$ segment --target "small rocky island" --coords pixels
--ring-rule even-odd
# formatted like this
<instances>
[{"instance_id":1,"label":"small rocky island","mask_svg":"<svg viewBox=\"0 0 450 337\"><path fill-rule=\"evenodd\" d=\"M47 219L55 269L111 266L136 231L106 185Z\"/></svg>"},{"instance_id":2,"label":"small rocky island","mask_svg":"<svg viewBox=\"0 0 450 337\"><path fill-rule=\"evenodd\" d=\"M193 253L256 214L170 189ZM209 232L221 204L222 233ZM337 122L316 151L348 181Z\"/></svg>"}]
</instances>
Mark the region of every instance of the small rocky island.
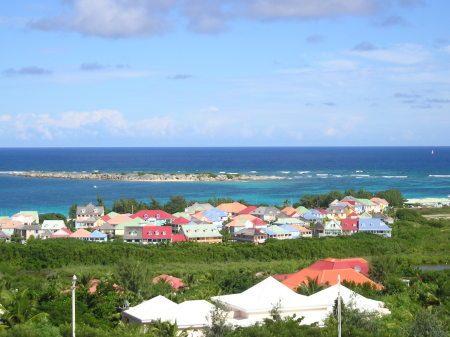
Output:
<instances>
[{"instance_id":1,"label":"small rocky island","mask_svg":"<svg viewBox=\"0 0 450 337\"><path fill-rule=\"evenodd\" d=\"M199 173L177 173L171 174L167 173L147 172L115 173L97 172L58 172L36 171L25 171L23 172L11 172L5 173L10 175L23 177L36 178L65 179L90 180L126 181L153 182L201 182L230 181L270 180L285 179L285 177L276 176L250 175L232 173L216 174L207 172Z\"/></svg>"}]
</instances>

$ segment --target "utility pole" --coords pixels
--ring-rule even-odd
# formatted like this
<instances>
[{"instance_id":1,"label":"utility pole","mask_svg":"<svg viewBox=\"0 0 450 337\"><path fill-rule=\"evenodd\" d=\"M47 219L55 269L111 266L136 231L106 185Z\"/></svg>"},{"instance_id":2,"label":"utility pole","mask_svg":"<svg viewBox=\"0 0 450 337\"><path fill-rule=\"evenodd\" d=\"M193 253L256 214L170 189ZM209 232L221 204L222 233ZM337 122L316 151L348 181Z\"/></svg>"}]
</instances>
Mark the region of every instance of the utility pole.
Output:
<instances>
[{"instance_id":1,"label":"utility pole","mask_svg":"<svg viewBox=\"0 0 450 337\"><path fill-rule=\"evenodd\" d=\"M72 337L76 337L75 332L75 296L76 282L77 278L76 275L73 275L72 280Z\"/></svg>"},{"instance_id":2,"label":"utility pole","mask_svg":"<svg viewBox=\"0 0 450 337\"><path fill-rule=\"evenodd\" d=\"M341 312L341 299L340 288L341 282L340 273L338 276L338 309L337 307L338 313L338 337L341 337L341 327L342 323Z\"/></svg>"}]
</instances>

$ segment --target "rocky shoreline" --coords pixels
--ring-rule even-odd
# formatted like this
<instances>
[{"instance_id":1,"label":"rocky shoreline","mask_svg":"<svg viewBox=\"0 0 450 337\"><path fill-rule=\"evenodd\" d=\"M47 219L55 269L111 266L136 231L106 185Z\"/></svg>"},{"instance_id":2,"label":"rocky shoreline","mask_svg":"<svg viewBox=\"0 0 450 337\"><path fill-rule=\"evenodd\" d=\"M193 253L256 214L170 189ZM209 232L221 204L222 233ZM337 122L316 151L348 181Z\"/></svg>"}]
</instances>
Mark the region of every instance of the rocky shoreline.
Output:
<instances>
[{"instance_id":1,"label":"rocky shoreline","mask_svg":"<svg viewBox=\"0 0 450 337\"><path fill-rule=\"evenodd\" d=\"M88 180L128 181L151 182L204 182L227 181L245 181L286 179L285 177L275 176L253 175L229 174L198 173L188 174L180 174L182 173L173 174L137 172L129 173L114 173L94 172L90 173L60 172L30 171L23 172L4 172L4 174L23 177L34 178L65 179Z\"/></svg>"}]
</instances>

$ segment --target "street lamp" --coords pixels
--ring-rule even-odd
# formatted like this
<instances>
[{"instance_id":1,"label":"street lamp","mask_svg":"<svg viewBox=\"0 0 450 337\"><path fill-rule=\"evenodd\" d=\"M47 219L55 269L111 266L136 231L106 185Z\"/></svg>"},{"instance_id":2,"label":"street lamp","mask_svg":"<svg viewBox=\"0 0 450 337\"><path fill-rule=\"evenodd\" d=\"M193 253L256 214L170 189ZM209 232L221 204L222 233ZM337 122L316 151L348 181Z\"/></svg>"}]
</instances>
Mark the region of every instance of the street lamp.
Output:
<instances>
[{"instance_id":1,"label":"street lamp","mask_svg":"<svg viewBox=\"0 0 450 337\"><path fill-rule=\"evenodd\" d=\"M342 275L338 274L338 309L337 307L338 315L338 337L341 337L342 326L341 307L341 295L340 291L341 281L341 276Z\"/></svg>"},{"instance_id":2,"label":"street lamp","mask_svg":"<svg viewBox=\"0 0 450 337\"><path fill-rule=\"evenodd\" d=\"M76 275L73 275L72 280L72 337L75 337L75 296L76 282L77 278Z\"/></svg>"}]
</instances>

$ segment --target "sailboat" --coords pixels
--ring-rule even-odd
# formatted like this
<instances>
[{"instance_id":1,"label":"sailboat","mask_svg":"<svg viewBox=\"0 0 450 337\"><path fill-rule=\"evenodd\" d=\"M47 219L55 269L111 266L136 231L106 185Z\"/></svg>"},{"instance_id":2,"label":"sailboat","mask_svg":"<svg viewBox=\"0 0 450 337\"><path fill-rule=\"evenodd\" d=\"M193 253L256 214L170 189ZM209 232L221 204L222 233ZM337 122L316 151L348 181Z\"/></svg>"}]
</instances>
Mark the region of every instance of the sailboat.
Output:
<instances>
[{"instance_id":1,"label":"sailboat","mask_svg":"<svg viewBox=\"0 0 450 337\"><path fill-rule=\"evenodd\" d=\"M434 155L434 150L431 150L431 155Z\"/></svg>"}]
</instances>

